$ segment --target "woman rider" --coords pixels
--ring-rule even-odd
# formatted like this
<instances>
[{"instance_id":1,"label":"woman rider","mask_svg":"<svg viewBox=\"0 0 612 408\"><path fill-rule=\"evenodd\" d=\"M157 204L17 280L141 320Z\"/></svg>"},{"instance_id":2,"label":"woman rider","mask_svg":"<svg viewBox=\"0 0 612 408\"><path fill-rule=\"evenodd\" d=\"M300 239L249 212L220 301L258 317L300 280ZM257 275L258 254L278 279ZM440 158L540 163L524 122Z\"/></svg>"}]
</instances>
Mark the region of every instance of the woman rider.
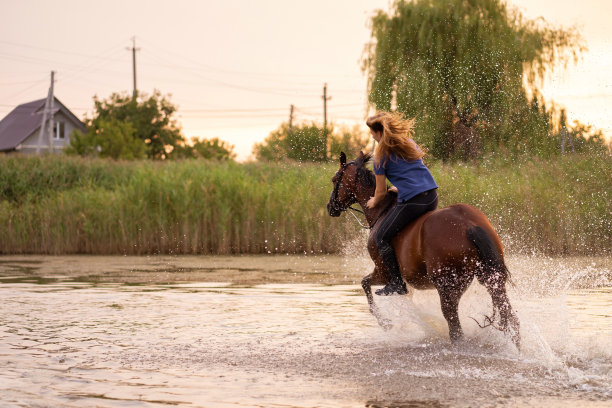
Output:
<instances>
[{"instance_id":1,"label":"woman rider","mask_svg":"<svg viewBox=\"0 0 612 408\"><path fill-rule=\"evenodd\" d=\"M374 238L381 258L389 273L390 277L388 284L374 293L378 295L407 294L407 289L401 275L395 252L391 244L391 239L413 220L425 213L436 209L438 202L437 191L438 187L433 177L423 162L424 150L412 139L414 120L406 120L398 113L380 112L367 119L366 123L374 139L378 143L374 153L374 170L376 181L375 193L366 204L368 208L372 208L381 202L387 192L386 178L393 184L393 188L398 194L398 202L380 222Z\"/></svg>"}]
</instances>

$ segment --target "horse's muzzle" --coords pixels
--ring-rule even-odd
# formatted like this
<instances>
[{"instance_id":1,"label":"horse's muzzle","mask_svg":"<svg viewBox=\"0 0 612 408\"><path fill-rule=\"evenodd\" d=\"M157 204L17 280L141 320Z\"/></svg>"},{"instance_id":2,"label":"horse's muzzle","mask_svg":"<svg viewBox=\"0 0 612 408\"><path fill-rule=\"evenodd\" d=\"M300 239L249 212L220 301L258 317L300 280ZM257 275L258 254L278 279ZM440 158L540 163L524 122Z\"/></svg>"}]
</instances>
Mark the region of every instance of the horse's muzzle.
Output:
<instances>
[{"instance_id":1,"label":"horse's muzzle","mask_svg":"<svg viewBox=\"0 0 612 408\"><path fill-rule=\"evenodd\" d=\"M331 217L338 217L341 215L342 211L335 203L331 203L331 202L327 204L327 206L328 212Z\"/></svg>"}]
</instances>

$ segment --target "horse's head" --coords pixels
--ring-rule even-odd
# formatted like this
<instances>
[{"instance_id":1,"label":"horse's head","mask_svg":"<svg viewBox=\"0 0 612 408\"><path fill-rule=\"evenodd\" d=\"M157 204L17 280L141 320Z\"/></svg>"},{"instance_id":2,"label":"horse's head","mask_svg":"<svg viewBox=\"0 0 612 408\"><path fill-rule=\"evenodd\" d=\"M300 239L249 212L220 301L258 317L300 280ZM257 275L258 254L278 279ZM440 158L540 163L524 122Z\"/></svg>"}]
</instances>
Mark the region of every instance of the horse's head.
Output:
<instances>
[{"instance_id":1,"label":"horse's head","mask_svg":"<svg viewBox=\"0 0 612 408\"><path fill-rule=\"evenodd\" d=\"M370 154L365 155L361 152L359 157L355 160L347 163L345 154L343 151L340 156L340 168L331 180L334 186L327 207L329 215L333 217L337 217L350 206L358 201L357 197L361 195L362 186L358 183L360 179L364 179L368 185L372 184L370 178L371 172L365 168L364 164L370 159ZM364 178L364 174L368 176Z\"/></svg>"}]
</instances>

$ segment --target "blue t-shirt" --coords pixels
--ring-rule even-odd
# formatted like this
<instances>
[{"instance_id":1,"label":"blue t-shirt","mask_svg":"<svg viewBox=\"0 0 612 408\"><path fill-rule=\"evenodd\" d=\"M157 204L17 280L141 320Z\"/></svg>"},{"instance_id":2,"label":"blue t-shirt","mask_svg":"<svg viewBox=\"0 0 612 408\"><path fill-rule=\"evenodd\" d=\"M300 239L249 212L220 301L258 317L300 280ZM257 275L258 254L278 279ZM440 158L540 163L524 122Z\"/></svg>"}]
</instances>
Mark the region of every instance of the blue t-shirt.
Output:
<instances>
[{"instance_id":1,"label":"blue t-shirt","mask_svg":"<svg viewBox=\"0 0 612 408\"><path fill-rule=\"evenodd\" d=\"M407 161L395 155L391 155L386 162L384 166L374 164L374 173L377 175L385 175L388 180L398 189L398 201L406 201L421 193L438 187L432 175L421 159Z\"/></svg>"}]
</instances>

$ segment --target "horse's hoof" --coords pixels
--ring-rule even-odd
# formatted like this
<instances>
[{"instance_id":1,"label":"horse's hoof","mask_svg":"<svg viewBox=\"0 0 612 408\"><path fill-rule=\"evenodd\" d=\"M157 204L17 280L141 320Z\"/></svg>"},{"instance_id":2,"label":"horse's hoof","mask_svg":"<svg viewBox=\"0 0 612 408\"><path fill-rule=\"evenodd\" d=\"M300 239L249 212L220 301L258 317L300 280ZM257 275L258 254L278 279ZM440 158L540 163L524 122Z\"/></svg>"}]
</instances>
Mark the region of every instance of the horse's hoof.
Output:
<instances>
[{"instance_id":1,"label":"horse's hoof","mask_svg":"<svg viewBox=\"0 0 612 408\"><path fill-rule=\"evenodd\" d=\"M521 342L520 335L516 333L512 333L511 335L511 339L517 349L517 350L520 354L521 350Z\"/></svg>"},{"instance_id":2,"label":"horse's hoof","mask_svg":"<svg viewBox=\"0 0 612 408\"><path fill-rule=\"evenodd\" d=\"M391 321L387 319L384 319L379 321L379 325L384 329L382 330L388 331L392 329L393 325Z\"/></svg>"}]
</instances>

